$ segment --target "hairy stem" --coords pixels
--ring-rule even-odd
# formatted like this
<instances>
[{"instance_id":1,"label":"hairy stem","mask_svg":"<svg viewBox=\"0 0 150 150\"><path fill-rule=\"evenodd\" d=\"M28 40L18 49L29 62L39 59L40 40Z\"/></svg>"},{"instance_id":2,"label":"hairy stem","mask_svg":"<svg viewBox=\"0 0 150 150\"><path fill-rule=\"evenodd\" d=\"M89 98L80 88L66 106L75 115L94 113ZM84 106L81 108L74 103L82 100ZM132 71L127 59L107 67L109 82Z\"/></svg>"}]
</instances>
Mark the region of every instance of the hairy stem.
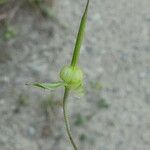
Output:
<instances>
[{"instance_id":1,"label":"hairy stem","mask_svg":"<svg viewBox=\"0 0 150 150\"><path fill-rule=\"evenodd\" d=\"M70 128L68 116L67 111L67 101L69 94L69 90L70 89L66 88L65 89L63 100L63 111L65 123L66 128L67 132L68 135L71 143L74 149L74 150L78 150L76 145L73 139Z\"/></svg>"}]
</instances>

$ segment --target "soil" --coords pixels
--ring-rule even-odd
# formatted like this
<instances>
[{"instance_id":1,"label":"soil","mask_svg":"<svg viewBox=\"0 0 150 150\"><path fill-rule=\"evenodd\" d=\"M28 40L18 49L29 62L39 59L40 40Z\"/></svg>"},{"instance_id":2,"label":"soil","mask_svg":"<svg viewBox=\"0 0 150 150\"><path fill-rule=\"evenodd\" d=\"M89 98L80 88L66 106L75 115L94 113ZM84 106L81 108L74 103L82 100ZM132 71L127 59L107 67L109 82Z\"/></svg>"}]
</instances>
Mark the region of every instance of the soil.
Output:
<instances>
[{"instance_id":1,"label":"soil","mask_svg":"<svg viewBox=\"0 0 150 150\"><path fill-rule=\"evenodd\" d=\"M84 150L150 150L150 8L150 0L91 0L86 31L86 38L81 50L80 65L83 69L85 74L85 95L80 98L76 97L76 93L71 93L69 100L69 112L72 132L79 149ZM27 83L36 82L53 82L59 80L59 71L65 65L70 63L77 31L86 0L64 0L62 1L56 0L52 8L52 16L50 19L42 17L39 12L27 7L20 8L11 23L17 32L17 35L8 40L4 39L4 28L0 28L0 119L0 150L71 150L72 148L67 137L63 120L62 107L63 88L52 92L24 85Z\"/></svg>"}]
</instances>

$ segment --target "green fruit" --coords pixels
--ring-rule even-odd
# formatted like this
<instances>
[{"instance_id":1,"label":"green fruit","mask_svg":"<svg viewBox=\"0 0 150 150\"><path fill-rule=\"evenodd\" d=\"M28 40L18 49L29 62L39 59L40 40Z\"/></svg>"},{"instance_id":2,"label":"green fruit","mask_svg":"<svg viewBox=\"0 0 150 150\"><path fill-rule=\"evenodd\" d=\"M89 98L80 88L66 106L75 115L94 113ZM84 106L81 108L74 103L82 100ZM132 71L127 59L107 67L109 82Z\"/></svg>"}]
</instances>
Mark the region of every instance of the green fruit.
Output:
<instances>
[{"instance_id":1,"label":"green fruit","mask_svg":"<svg viewBox=\"0 0 150 150\"><path fill-rule=\"evenodd\" d=\"M83 73L81 69L77 67L67 66L63 68L60 73L60 78L65 82L68 87L72 89L76 89L82 85L83 77Z\"/></svg>"}]
</instances>

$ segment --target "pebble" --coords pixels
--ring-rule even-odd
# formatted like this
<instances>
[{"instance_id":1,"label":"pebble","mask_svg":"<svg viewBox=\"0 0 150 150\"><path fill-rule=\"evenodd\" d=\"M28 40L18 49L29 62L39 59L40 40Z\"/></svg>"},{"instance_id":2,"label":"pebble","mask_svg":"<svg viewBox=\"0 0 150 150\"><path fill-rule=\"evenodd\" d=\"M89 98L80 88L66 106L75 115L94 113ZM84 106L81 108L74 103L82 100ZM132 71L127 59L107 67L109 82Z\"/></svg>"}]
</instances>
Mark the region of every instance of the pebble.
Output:
<instances>
[{"instance_id":1,"label":"pebble","mask_svg":"<svg viewBox=\"0 0 150 150\"><path fill-rule=\"evenodd\" d=\"M27 129L28 136L32 137L35 136L36 132L35 128L31 126Z\"/></svg>"}]
</instances>

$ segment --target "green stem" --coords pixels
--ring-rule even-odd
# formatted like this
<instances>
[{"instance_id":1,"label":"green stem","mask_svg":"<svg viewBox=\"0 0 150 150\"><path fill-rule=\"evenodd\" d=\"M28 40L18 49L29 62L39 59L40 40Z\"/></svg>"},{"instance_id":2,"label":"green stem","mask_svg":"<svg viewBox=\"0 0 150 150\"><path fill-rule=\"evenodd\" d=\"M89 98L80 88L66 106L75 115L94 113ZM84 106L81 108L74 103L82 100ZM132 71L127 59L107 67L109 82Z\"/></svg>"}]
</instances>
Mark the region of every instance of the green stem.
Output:
<instances>
[{"instance_id":1,"label":"green stem","mask_svg":"<svg viewBox=\"0 0 150 150\"><path fill-rule=\"evenodd\" d=\"M82 42L84 37L84 33L86 25L87 17L88 8L89 4L89 0L87 0L87 4L83 15L81 21L79 29L77 36L76 42L74 50L72 59L71 64L71 66L75 67L76 66L78 62L79 56L80 51Z\"/></svg>"},{"instance_id":2,"label":"green stem","mask_svg":"<svg viewBox=\"0 0 150 150\"><path fill-rule=\"evenodd\" d=\"M69 89L65 87L65 90L63 100L63 111L65 123L67 132L68 135L71 143L74 149L74 150L78 150L76 145L73 139L70 128L68 116L67 111L67 101L69 94Z\"/></svg>"}]
</instances>

